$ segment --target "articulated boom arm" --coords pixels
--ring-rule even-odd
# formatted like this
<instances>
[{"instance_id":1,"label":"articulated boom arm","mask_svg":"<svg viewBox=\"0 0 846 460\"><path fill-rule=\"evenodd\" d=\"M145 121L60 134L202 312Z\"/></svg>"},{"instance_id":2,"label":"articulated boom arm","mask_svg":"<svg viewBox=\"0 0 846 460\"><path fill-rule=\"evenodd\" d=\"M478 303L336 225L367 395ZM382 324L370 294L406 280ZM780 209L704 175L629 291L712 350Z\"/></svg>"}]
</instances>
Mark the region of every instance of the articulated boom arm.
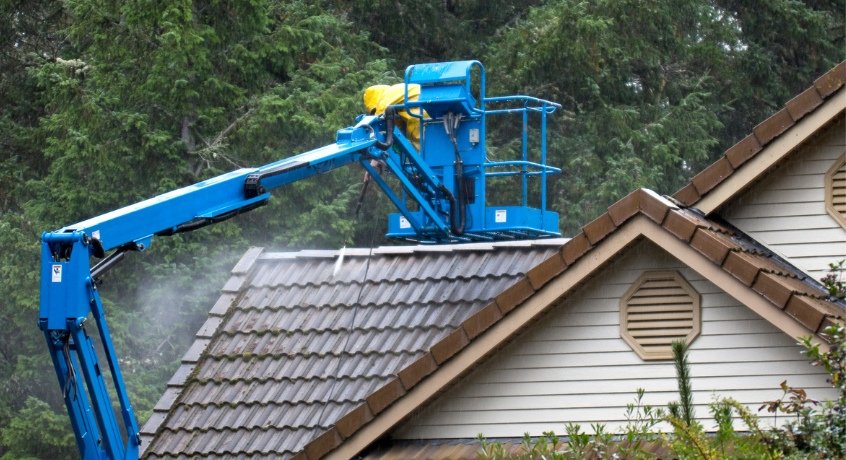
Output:
<instances>
[{"instance_id":1,"label":"articulated boom arm","mask_svg":"<svg viewBox=\"0 0 846 460\"><path fill-rule=\"evenodd\" d=\"M269 199L269 190L372 156L366 152L379 141L370 134L379 129L362 126L341 130L336 143L258 168L241 169L42 235L41 300L39 325L45 335L79 447L83 458L137 458L139 454L138 425L129 401L95 282L98 276L117 262L130 250L143 250L150 246L154 236L164 236L196 229L260 206ZM120 404L121 427L114 413L93 342L84 329L89 315L93 316L99 330L106 360L110 369L117 398ZM104 259L92 269L89 264L90 256ZM370 116L366 122L378 125L385 121Z\"/></svg>"},{"instance_id":2,"label":"articulated boom arm","mask_svg":"<svg viewBox=\"0 0 846 460\"><path fill-rule=\"evenodd\" d=\"M45 336L83 459L138 458L140 443L138 424L130 404L97 288L97 279L129 252L148 249L155 237L191 231L266 204L270 190L356 162L363 166L400 212L389 216L389 237L425 242L454 242L558 236L557 213L545 210L546 175L560 171L546 165L545 118L560 105L524 96L485 99L484 92L484 68L476 61L409 66L406 72L404 103L389 107L383 116L359 116L357 125L339 130L333 144L256 168L241 169L42 235L39 326ZM522 113L523 139L522 160L488 163L485 156L485 115L505 113ZM520 205L487 207L485 196L485 177L520 176L523 196ZM115 414L94 344L84 327L90 316L96 322L120 410ZM527 123L529 115L541 117L541 140L540 162L528 161ZM419 150L394 123L399 109L420 120L422 134ZM527 178L540 176L540 208L529 208L527 201ZM397 193L373 163L383 164L399 185ZM485 104L517 103L522 106L485 110ZM471 88L471 73L475 68L480 76L481 88ZM421 85L420 97L408 99L408 86ZM92 268L91 256L101 260Z\"/></svg>"}]
</instances>

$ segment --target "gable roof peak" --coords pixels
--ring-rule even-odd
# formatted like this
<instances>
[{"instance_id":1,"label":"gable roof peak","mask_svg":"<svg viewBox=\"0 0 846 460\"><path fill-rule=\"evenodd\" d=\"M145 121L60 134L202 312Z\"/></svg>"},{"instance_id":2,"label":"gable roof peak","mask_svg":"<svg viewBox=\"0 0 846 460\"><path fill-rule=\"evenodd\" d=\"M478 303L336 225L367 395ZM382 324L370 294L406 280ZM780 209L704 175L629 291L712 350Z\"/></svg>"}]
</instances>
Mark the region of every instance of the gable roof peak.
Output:
<instances>
[{"instance_id":1,"label":"gable roof peak","mask_svg":"<svg viewBox=\"0 0 846 460\"><path fill-rule=\"evenodd\" d=\"M372 255L409 255L418 254L481 251L489 251L504 248L531 248L560 246L567 242L569 238L546 238L542 239L521 240L494 242L482 242L458 244L428 245L390 245L371 248L361 247L356 247L337 249L307 249L295 251L265 251L258 257L267 260L296 259L314 259L337 258L343 251L344 257L368 257Z\"/></svg>"},{"instance_id":2,"label":"gable roof peak","mask_svg":"<svg viewBox=\"0 0 846 460\"><path fill-rule=\"evenodd\" d=\"M754 127L751 133L726 150L720 158L693 177L688 183L673 195L678 201L690 206L695 205L708 214L717 209L764 174L767 170L808 140L816 132L829 124L832 120L842 116L846 101L846 91L842 90L846 81L846 61L843 61L814 81L812 85L789 101L778 111ZM773 151L772 155L763 155L768 151ZM786 135L795 131L796 135Z\"/></svg>"}]
</instances>

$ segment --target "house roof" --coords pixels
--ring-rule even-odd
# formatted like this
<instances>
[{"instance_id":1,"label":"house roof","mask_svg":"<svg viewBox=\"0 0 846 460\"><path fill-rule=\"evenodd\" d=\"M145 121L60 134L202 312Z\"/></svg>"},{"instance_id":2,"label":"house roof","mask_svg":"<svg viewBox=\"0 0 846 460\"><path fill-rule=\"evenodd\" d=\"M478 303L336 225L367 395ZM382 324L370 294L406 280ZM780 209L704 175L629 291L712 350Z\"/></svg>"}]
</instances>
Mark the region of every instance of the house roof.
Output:
<instances>
[{"instance_id":1,"label":"house roof","mask_svg":"<svg viewBox=\"0 0 846 460\"><path fill-rule=\"evenodd\" d=\"M791 336L819 333L842 313L845 305L829 300L822 286L732 226L642 188L621 199L567 242L560 240L469 246L385 248L349 251L339 274L332 274L339 252L264 253L260 248L251 249L236 266L232 276L150 420L143 429L147 457L257 457L262 455L301 458L351 458L469 371L554 304L574 290L627 247L645 237L660 245Z\"/></svg>"},{"instance_id":2,"label":"house roof","mask_svg":"<svg viewBox=\"0 0 846 460\"><path fill-rule=\"evenodd\" d=\"M402 370L423 357L436 367L430 348L491 301L491 297L524 276L527 270L556 251L567 240L550 240L452 246L412 246L346 250L343 263L335 273L339 251L266 252L260 248L250 249L236 266L219 299L142 432L147 457L259 457L263 455L291 457L325 433L349 433L345 428L348 418L367 419L422 375Z\"/></svg>"},{"instance_id":3,"label":"house roof","mask_svg":"<svg viewBox=\"0 0 846 460\"><path fill-rule=\"evenodd\" d=\"M841 116L846 105L846 63L842 63L768 120L670 199L641 188L624 197L568 241L434 247L386 248L349 251L341 272L331 277L338 252L267 253L252 248L233 270L233 275L142 433L149 457L271 455L300 458L352 458L470 371L558 301L570 294L628 247L641 239L650 239L791 337L820 333L846 309L843 303L829 299L820 284L712 213L826 125Z\"/></svg>"},{"instance_id":4,"label":"house roof","mask_svg":"<svg viewBox=\"0 0 846 460\"><path fill-rule=\"evenodd\" d=\"M843 112L846 107L846 90L842 90L846 81L846 60L816 79L814 84L786 103L784 107L756 126L751 133L724 152L723 156L693 177L689 183L674 194L675 199L687 206L695 206L708 214L722 206L731 198L738 195L799 146L813 138L813 134L827 125L843 117Z\"/></svg>"}]
</instances>

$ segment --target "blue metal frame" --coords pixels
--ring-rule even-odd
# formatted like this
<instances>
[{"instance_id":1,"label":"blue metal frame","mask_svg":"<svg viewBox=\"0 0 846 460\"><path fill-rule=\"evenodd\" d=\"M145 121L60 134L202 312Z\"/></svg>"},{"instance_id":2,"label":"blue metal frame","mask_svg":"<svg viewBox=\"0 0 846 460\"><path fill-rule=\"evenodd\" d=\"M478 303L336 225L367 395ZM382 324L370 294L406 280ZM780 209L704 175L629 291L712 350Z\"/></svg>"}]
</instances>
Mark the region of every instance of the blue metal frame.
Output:
<instances>
[{"instance_id":1,"label":"blue metal frame","mask_svg":"<svg viewBox=\"0 0 846 460\"><path fill-rule=\"evenodd\" d=\"M560 173L561 169L547 165L547 117L562 107L557 103L525 95L486 97L486 78L484 66L479 61L458 61L445 63L420 64L409 66L404 73L405 90L403 102L395 107L418 119L423 126L419 156L454 195L458 187L454 178L456 157L460 156L463 163L461 176L474 182L473 201L467 204L468 226L460 235L452 231L447 242L479 241L560 236L558 229L558 214L547 209L547 189L548 175ZM488 115L519 115L521 119L521 158L517 160L491 162L486 159L486 120ZM411 216L406 212L389 215L388 236L425 243L444 242L444 238L432 238L411 222L428 222L428 210ZM521 176L521 195L518 205L486 205L486 178ZM533 113L540 118L540 145L534 161L530 160L529 143L529 118ZM451 139L442 126L447 117L456 115L462 120L457 130L457 149L452 148ZM538 208L529 207L528 200L530 177L540 177L540 202ZM413 100L409 98L409 85L420 85L420 95ZM478 71L478 94L473 94L473 73ZM400 148L407 156L418 152L403 143ZM470 132L477 130L477 143L469 142Z\"/></svg>"},{"instance_id":2,"label":"blue metal frame","mask_svg":"<svg viewBox=\"0 0 846 460\"><path fill-rule=\"evenodd\" d=\"M273 189L356 162L362 165L399 211L388 218L388 236L426 243L460 242L559 236L557 213L546 210L546 175L561 171L546 164L546 116L559 108L558 104L525 96L485 98L485 69L477 60L409 66L405 74L406 89L403 103L394 107L419 119L423 129L419 152L389 116L359 116L356 125L337 131L336 143L256 168L239 169L42 235L39 326L44 334L83 459L137 458L139 451L139 431L121 372L94 277L106 268L90 266L90 258L112 253L101 263L109 266L127 251L148 249L156 236L166 236L212 224L265 204ZM485 127L487 114L522 113L522 158L514 161L490 162L486 160ZM486 177L522 176L521 204L487 207L485 201ZM84 327L90 316L96 322L121 414L116 417L94 346ZM527 127L529 113L541 114L541 144L539 161L529 161ZM527 205L527 177L541 177L541 207L533 209ZM396 179L398 191L370 163L378 159ZM522 103L521 107L486 110L486 104ZM421 84L420 97L409 101L409 84ZM473 71L479 71L479 93L473 96Z\"/></svg>"}]
</instances>

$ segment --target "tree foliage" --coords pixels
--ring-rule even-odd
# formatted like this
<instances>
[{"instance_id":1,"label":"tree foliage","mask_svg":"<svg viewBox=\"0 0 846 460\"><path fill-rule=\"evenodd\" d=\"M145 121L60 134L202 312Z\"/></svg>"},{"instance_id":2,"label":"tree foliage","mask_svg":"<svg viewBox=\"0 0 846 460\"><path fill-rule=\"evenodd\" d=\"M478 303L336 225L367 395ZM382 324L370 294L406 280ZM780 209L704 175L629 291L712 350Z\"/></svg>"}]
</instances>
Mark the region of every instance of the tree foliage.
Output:
<instances>
[{"instance_id":1,"label":"tree foliage","mask_svg":"<svg viewBox=\"0 0 846 460\"><path fill-rule=\"evenodd\" d=\"M598 1L556 0L534 7L525 19L504 30L499 41L489 48L486 60L496 82L505 82L497 89L538 94L563 103L572 112L571 119L557 121L550 144L554 160L566 170L554 189L555 207L565 215L562 225L571 231L602 212L611 203L636 187L647 187L662 193L672 193L719 154L821 73L841 60L844 52L833 48L832 36L842 18L837 5L820 5L820 10L799 2L774 2L763 10L746 2L662 1ZM788 49L787 43L802 44Z\"/></svg>"},{"instance_id":2,"label":"tree foliage","mask_svg":"<svg viewBox=\"0 0 846 460\"><path fill-rule=\"evenodd\" d=\"M39 234L236 168L268 163L327 143L360 112L360 93L368 84L399 82L403 67L414 62L478 58L486 64L494 92L525 92L563 102L567 114L550 122L550 163L564 167L566 174L551 184L552 207L562 212L562 226L567 234L634 187L646 186L668 193L824 70L843 58L843 1L776 1L761 5L729 1L574 1L455 0L438 2L260 0L234 1L69 0L62 2L11 0L0 4L0 313L8 332L0 335L0 455L54 458L73 444L58 426L65 417L53 371L35 323L38 305ZM207 312L231 265L249 244L286 248L381 244L387 203L372 192L359 217L353 212L360 188L361 171L349 168L289 187L261 210L194 233L158 239L151 249L110 272L101 290L134 405L144 419ZM514 154L513 128L501 122L492 130L491 155L502 157Z\"/></svg>"}]
</instances>

